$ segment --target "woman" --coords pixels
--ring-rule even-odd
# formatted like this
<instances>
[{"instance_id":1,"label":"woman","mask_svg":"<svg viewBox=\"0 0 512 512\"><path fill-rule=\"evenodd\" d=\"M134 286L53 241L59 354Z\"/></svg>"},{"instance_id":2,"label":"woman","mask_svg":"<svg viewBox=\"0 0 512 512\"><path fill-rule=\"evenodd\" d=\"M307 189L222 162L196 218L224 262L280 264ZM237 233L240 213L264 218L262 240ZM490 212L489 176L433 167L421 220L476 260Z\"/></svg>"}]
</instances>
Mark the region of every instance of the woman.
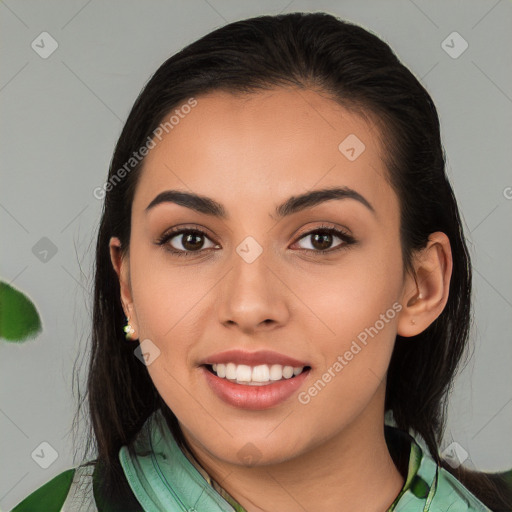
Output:
<instances>
[{"instance_id":1,"label":"woman","mask_svg":"<svg viewBox=\"0 0 512 512\"><path fill-rule=\"evenodd\" d=\"M329 15L296 13L235 22L212 32L163 63L135 102L116 147L106 184L94 193L106 199L97 242L94 315L88 394L97 459L63 473L24 500L13 510L98 510L297 511L473 511L506 510L504 498L486 477L452 469L440 459L439 450L445 419L446 396L467 342L470 324L471 268L455 197L446 176L437 113L429 95L384 42L363 29Z\"/></svg>"}]
</instances>

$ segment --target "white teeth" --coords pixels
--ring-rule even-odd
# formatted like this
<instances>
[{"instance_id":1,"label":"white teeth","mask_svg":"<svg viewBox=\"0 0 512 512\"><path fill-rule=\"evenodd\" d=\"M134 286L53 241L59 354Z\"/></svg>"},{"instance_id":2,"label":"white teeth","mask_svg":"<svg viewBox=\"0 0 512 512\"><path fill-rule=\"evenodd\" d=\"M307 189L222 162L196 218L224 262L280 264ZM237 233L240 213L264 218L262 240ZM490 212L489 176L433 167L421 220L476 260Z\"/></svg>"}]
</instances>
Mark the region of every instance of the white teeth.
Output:
<instances>
[{"instance_id":1,"label":"white teeth","mask_svg":"<svg viewBox=\"0 0 512 512\"><path fill-rule=\"evenodd\" d=\"M245 382L249 382L251 381L252 371L251 367L247 365L240 365L236 366L236 377L237 381Z\"/></svg>"},{"instance_id":2,"label":"white teeth","mask_svg":"<svg viewBox=\"0 0 512 512\"><path fill-rule=\"evenodd\" d=\"M265 364L252 367L248 365L237 365L234 363L220 364L212 364L212 368L218 377L249 385L259 385L273 381L278 381L284 379L289 379L302 373L305 367L300 367L284 366L276 364L270 366Z\"/></svg>"},{"instance_id":3,"label":"white teeth","mask_svg":"<svg viewBox=\"0 0 512 512\"><path fill-rule=\"evenodd\" d=\"M231 379L233 380L237 378L237 374L236 365L233 363L228 363L226 366L226 379Z\"/></svg>"},{"instance_id":4,"label":"white teeth","mask_svg":"<svg viewBox=\"0 0 512 512\"><path fill-rule=\"evenodd\" d=\"M274 381L281 380L283 377L283 369L282 365L279 365L275 364L270 367L270 380Z\"/></svg>"},{"instance_id":5,"label":"white teeth","mask_svg":"<svg viewBox=\"0 0 512 512\"><path fill-rule=\"evenodd\" d=\"M254 367L252 371L252 381L259 382L268 382L269 380L269 367L266 365L260 365L255 367Z\"/></svg>"},{"instance_id":6,"label":"white teeth","mask_svg":"<svg viewBox=\"0 0 512 512\"><path fill-rule=\"evenodd\" d=\"M214 371L216 371L218 377L225 378L226 376L226 365L224 364L217 364L216 367L217 365L216 370L214 367Z\"/></svg>"},{"instance_id":7,"label":"white teeth","mask_svg":"<svg viewBox=\"0 0 512 512\"><path fill-rule=\"evenodd\" d=\"M285 366L282 371L282 374L284 378L288 379L292 377L293 375L293 367L289 366Z\"/></svg>"}]
</instances>

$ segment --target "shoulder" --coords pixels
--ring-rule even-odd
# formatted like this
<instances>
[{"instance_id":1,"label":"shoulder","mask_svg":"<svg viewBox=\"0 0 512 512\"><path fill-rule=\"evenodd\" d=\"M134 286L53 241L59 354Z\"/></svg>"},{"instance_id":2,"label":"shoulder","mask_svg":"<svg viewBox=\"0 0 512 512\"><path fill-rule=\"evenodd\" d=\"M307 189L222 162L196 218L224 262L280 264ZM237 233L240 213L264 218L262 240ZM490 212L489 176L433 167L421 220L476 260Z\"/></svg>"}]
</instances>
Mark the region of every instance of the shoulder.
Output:
<instances>
[{"instance_id":1,"label":"shoulder","mask_svg":"<svg viewBox=\"0 0 512 512\"><path fill-rule=\"evenodd\" d=\"M73 511L88 512L97 512L93 492L92 477L95 467L93 464L85 464L62 472L44 484L29 495L13 508L11 512L69 512Z\"/></svg>"},{"instance_id":2,"label":"shoulder","mask_svg":"<svg viewBox=\"0 0 512 512\"><path fill-rule=\"evenodd\" d=\"M435 474L431 484L431 490L433 490L430 512L445 512L449 510L451 512L493 512L483 503L466 487L453 475L448 471L434 462L429 455L424 455L425 464L424 469L425 475L429 474L428 466L430 468L430 472Z\"/></svg>"},{"instance_id":3,"label":"shoulder","mask_svg":"<svg viewBox=\"0 0 512 512\"><path fill-rule=\"evenodd\" d=\"M453 475L450 472L443 468L438 466L439 477L438 490L440 496L445 503L450 504L458 504L459 508L465 512L490 512L490 509L485 505L466 487Z\"/></svg>"},{"instance_id":4,"label":"shoulder","mask_svg":"<svg viewBox=\"0 0 512 512\"><path fill-rule=\"evenodd\" d=\"M408 441L410 451L409 456L409 468L406 482L399 500L391 510L395 512L423 512L427 510L431 512L493 512L476 497L466 486L447 470L437 463L432 457L421 436L413 436L405 431L394 431L395 437L399 435Z\"/></svg>"}]
</instances>

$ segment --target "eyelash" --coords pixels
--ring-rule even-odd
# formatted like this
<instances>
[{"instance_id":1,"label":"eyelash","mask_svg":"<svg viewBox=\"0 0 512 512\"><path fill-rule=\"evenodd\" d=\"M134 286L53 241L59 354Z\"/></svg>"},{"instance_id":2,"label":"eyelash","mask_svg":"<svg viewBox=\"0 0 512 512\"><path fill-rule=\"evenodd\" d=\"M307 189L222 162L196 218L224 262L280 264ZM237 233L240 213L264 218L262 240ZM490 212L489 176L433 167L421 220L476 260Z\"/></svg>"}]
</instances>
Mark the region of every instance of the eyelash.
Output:
<instances>
[{"instance_id":1,"label":"eyelash","mask_svg":"<svg viewBox=\"0 0 512 512\"><path fill-rule=\"evenodd\" d=\"M316 255L321 254L334 253L341 250L346 249L357 242L355 238L345 231L338 228L322 225L300 236L296 242L316 233L332 234L344 241L333 249L322 250L306 249L299 249L310 254L312 253ZM208 234L202 230L197 228L177 228L163 234L155 243L159 246L163 246L173 238L179 235L192 233L202 235L209 239ZM171 247L167 247L166 250L179 257L185 256L186 257L194 255L203 251L203 249L196 251L190 251L178 250Z\"/></svg>"}]
</instances>

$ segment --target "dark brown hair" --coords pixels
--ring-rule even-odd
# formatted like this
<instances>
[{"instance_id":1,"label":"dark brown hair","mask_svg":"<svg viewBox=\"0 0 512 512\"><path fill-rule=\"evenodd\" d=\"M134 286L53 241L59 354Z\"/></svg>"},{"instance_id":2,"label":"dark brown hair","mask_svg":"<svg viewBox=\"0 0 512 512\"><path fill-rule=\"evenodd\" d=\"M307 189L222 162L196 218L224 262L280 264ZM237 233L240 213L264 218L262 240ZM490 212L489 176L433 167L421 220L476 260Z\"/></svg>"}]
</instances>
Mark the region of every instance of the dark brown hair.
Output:
<instances>
[{"instance_id":1,"label":"dark brown hair","mask_svg":"<svg viewBox=\"0 0 512 512\"><path fill-rule=\"evenodd\" d=\"M133 106L117 143L110 167L96 249L92 342L87 389L91 428L87 451L94 440L98 458L105 467L105 485L114 487L124 480L118 459L119 447L130 443L150 414L160 407L178 443L183 445L184 440L175 416L160 397L146 369L133 354L137 342L126 342L123 330L125 318L120 300L119 282L110 260L109 241L113 235L120 239L124 255L129 252L132 199L144 160L133 167L121 180L113 181L118 172L143 145L170 111L189 99L216 90L244 93L275 87L313 88L327 94L340 104L374 120L387 150L383 156L388 172L387 178L399 198L401 239L404 270L411 272L413 253L425 246L431 233L441 230L450 238L453 262L448 302L439 317L414 340L397 337L387 377L386 410L391 410L399 428L406 431L413 430L424 439L434 459L440 464L439 447L445 426L447 399L455 374L466 348L471 322L471 267L456 200L445 171L445 161L436 109L427 91L381 39L361 27L323 13L293 13L284 15L258 17L229 24L210 33L185 48L162 64L143 89ZM478 497L492 507L502 506L497 490L485 476L462 469L455 471L443 463Z\"/></svg>"}]
</instances>

